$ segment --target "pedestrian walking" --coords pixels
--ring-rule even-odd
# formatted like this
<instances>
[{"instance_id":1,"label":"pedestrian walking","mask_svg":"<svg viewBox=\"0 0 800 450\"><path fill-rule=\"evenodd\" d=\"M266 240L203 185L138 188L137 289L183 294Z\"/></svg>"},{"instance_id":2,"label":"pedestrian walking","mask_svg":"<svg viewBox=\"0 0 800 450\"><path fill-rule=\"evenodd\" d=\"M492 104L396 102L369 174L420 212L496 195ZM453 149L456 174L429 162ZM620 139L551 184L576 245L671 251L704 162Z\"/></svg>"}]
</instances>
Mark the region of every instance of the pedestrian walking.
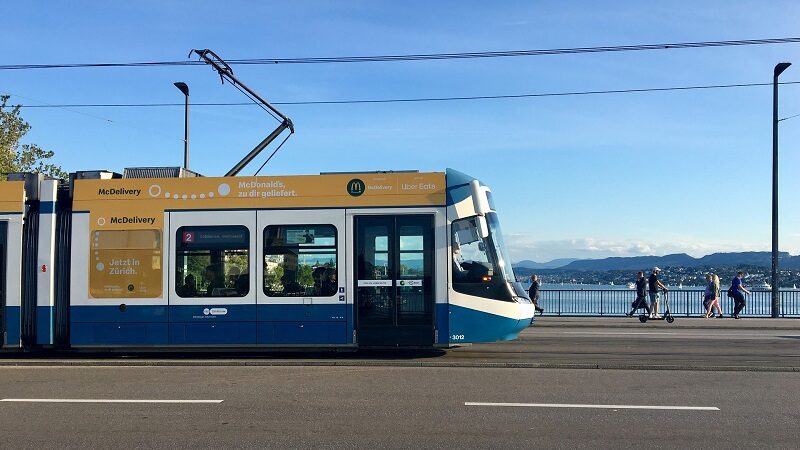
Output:
<instances>
[{"instance_id":1,"label":"pedestrian walking","mask_svg":"<svg viewBox=\"0 0 800 450\"><path fill-rule=\"evenodd\" d=\"M710 274L706 276L709 281L709 285L711 297L707 303L705 318L713 317L713 312L712 308L716 307L717 311L717 318L724 318L721 310L720 295L720 282L719 277L715 274Z\"/></svg>"},{"instance_id":2,"label":"pedestrian walking","mask_svg":"<svg viewBox=\"0 0 800 450\"><path fill-rule=\"evenodd\" d=\"M657 278L662 269L655 267L651 270L651 274L648 279L648 288L650 299L650 318L662 318L659 314L659 303L660 295L659 290L666 293L668 290L664 284Z\"/></svg>"},{"instance_id":3,"label":"pedestrian walking","mask_svg":"<svg viewBox=\"0 0 800 450\"><path fill-rule=\"evenodd\" d=\"M745 295L750 295L751 291L746 288L743 283L744 272L738 271L736 277L731 281L731 286L728 291L728 296L734 298L734 304L733 319L739 319L739 314L746 305Z\"/></svg>"},{"instance_id":4,"label":"pedestrian walking","mask_svg":"<svg viewBox=\"0 0 800 450\"><path fill-rule=\"evenodd\" d=\"M720 282L720 277L716 274L712 274L715 287L715 293L716 305L718 314L717 318L723 318L723 314L721 308L721 302L722 304L720 293L721 293Z\"/></svg>"},{"instance_id":5,"label":"pedestrian walking","mask_svg":"<svg viewBox=\"0 0 800 450\"><path fill-rule=\"evenodd\" d=\"M540 313L540 315L544 313L544 309L540 307L538 303L540 295L540 281L539 276L535 274L531 276L531 285L529 289L529 296L535 308L535 311Z\"/></svg>"},{"instance_id":6,"label":"pedestrian walking","mask_svg":"<svg viewBox=\"0 0 800 450\"><path fill-rule=\"evenodd\" d=\"M636 287L636 297L632 305L632 310L626 315L631 318L637 309L645 309L648 316L650 315L651 311L647 301L647 280L643 271L637 272Z\"/></svg>"},{"instance_id":7,"label":"pedestrian walking","mask_svg":"<svg viewBox=\"0 0 800 450\"><path fill-rule=\"evenodd\" d=\"M709 306L713 299L713 276L708 272L705 276L706 283L704 291L702 304L703 306L703 311L708 311ZM706 313L706 319L708 316Z\"/></svg>"}]
</instances>

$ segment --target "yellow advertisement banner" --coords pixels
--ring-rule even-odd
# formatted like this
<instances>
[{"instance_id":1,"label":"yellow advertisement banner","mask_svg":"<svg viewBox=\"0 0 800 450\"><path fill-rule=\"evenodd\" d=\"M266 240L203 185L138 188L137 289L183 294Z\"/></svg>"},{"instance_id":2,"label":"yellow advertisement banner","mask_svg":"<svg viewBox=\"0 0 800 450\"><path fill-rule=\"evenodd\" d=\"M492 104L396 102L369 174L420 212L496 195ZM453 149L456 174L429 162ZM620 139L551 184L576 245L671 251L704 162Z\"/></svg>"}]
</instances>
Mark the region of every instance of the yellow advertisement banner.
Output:
<instances>
[{"instance_id":1,"label":"yellow advertisement banner","mask_svg":"<svg viewBox=\"0 0 800 450\"><path fill-rule=\"evenodd\" d=\"M162 296L162 242L160 230L152 229L148 230L97 230L92 232L89 281L89 293L92 298L157 298Z\"/></svg>"},{"instance_id":2,"label":"yellow advertisement banner","mask_svg":"<svg viewBox=\"0 0 800 450\"><path fill-rule=\"evenodd\" d=\"M20 213L24 211L24 181L4 181L0 183L0 212L13 213Z\"/></svg>"},{"instance_id":3,"label":"yellow advertisement banner","mask_svg":"<svg viewBox=\"0 0 800 450\"><path fill-rule=\"evenodd\" d=\"M348 207L443 206L445 202L445 175L441 173L359 173L347 174L294 176L205 178L80 180L75 181L74 210L92 210L98 206L97 201L112 200L132 211L142 208L178 209L298 208L321 207Z\"/></svg>"}]
</instances>

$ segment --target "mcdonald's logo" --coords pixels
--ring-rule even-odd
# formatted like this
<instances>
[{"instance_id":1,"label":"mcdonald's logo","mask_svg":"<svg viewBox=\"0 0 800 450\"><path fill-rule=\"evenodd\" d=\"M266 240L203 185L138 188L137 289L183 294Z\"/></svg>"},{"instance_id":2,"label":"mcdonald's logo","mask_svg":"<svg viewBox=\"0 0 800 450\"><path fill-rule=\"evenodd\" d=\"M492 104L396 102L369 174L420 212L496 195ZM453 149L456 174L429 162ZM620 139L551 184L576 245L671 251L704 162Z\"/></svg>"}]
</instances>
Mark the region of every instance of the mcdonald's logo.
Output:
<instances>
[{"instance_id":1,"label":"mcdonald's logo","mask_svg":"<svg viewBox=\"0 0 800 450\"><path fill-rule=\"evenodd\" d=\"M363 181L359 179L353 179L348 182L347 186L347 190L350 195L356 197L362 195L365 191L365 185Z\"/></svg>"}]
</instances>

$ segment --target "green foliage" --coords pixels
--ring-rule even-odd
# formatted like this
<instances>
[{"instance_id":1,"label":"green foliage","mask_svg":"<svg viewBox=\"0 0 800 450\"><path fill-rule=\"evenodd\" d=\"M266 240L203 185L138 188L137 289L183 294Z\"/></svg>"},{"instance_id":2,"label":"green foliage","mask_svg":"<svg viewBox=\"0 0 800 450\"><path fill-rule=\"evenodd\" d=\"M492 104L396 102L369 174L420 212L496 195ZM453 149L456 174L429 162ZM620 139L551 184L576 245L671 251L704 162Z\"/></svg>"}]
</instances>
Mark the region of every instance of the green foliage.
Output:
<instances>
[{"instance_id":1,"label":"green foliage","mask_svg":"<svg viewBox=\"0 0 800 450\"><path fill-rule=\"evenodd\" d=\"M6 174L12 172L38 172L54 178L66 179L68 175L58 166L47 161L55 155L53 151L44 149L34 144L20 144L21 139L27 134L31 127L25 120L20 117L20 106L7 107L10 96L4 94L0 99L0 179L6 179Z\"/></svg>"},{"instance_id":2,"label":"green foliage","mask_svg":"<svg viewBox=\"0 0 800 450\"><path fill-rule=\"evenodd\" d=\"M298 277L297 281L304 287L309 287L314 285L314 280L312 274L313 270L311 266L306 264L304 264L299 266L299 270Z\"/></svg>"},{"instance_id":3,"label":"green foliage","mask_svg":"<svg viewBox=\"0 0 800 450\"><path fill-rule=\"evenodd\" d=\"M277 266L271 267L266 263L269 261L265 261L265 265L264 282L265 288L270 291L278 291L282 290L282 285L280 281L284 274L284 270L282 265L278 264Z\"/></svg>"},{"instance_id":4,"label":"green foliage","mask_svg":"<svg viewBox=\"0 0 800 450\"><path fill-rule=\"evenodd\" d=\"M205 292L208 287L209 282L204 275L205 269L210 263L211 260L209 255L186 255L188 256L185 260L180 262L185 262L187 267L187 272L182 275L179 274L178 284L182 284L183 278L179 278L190 274L194 277L196 290L200 292ZM179 266L179 273L181 269Z\"/></svg>"}]
</instances>

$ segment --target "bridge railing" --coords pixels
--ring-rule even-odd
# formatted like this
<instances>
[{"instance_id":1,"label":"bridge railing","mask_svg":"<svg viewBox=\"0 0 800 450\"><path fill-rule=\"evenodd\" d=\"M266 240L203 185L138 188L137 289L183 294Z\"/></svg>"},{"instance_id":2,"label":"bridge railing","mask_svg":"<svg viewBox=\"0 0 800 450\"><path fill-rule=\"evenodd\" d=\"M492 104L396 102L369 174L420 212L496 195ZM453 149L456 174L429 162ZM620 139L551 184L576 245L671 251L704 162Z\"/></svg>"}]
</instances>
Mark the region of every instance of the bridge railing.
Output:
<instances>
[{"instance_id":1,"label":"bridge railing","mask_svg":"<svg viewBox=\"0 0 800 450\"><path fill-rule=\"evenodd\" d=\"M621 316L627 314L635 297L635 291L622 289L594 290L564 290L542 289L540 293L539 305L546 310L544 315L565 316ZM675 289L668 292L668 298L671 314L678 316L700 316L706 314L702 304L704 291L691 289ZM765 290L754 290L751 295L746 296L746 306L739 315L743 317L771 317L772 292ZM800 290L780 291L781 307L781 317L800 317ZM724 316L730 316L733 310L733 299L727 297L726 290L722 289L720 301ZM665 307L665 301L662 294L659 311L663 314ZM639 313L645 311L640 308Z\"/></svg>"}]
</instances>

